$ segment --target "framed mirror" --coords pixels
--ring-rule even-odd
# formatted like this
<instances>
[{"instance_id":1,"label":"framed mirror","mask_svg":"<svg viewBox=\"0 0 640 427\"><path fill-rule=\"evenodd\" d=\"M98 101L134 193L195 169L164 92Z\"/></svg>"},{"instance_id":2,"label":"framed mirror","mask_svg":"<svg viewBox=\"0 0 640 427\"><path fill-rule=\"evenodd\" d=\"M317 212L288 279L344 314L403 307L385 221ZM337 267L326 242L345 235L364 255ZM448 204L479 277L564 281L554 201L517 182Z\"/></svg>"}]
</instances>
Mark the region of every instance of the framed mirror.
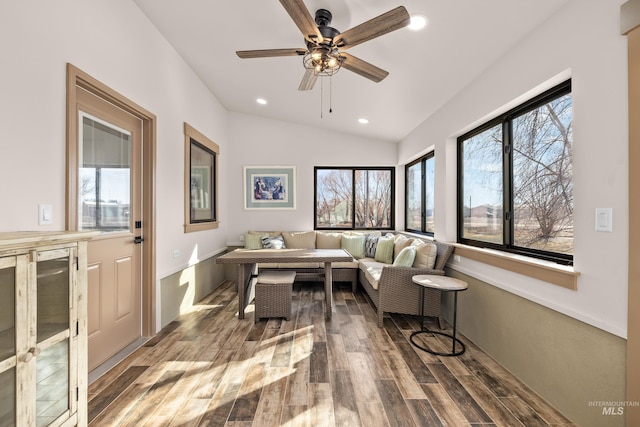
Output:
<instances>
[{"instance_id":1,"label":"framed mirror","mask_svg":"<svg viewBox=\"0 0 640 427\"><path fill-rule=\"evenodd\" d=\"M217 206L218 198L217 177L219 149L218 145L189 125L184 122L185 146L185 232L190 232L218 228Z\"/></svg>"}]
</instances>

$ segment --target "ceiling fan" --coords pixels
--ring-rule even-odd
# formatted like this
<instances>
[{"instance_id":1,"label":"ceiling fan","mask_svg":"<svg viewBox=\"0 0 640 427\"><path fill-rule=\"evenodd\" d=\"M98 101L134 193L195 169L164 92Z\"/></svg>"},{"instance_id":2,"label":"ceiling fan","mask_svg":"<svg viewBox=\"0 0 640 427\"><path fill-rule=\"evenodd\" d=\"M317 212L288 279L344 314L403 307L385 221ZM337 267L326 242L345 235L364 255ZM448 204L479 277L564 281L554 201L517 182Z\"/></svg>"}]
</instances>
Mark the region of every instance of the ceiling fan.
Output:
<instances>
[{"instance_id":1,"label":"ceiling fan","mask_svg":"<svg viewBox=\"0 0 640 427\"><path fill-rule=\"evenodd\" d=\"M377 83L384 79L389 73L384 70L345 52L349 48L404 27L410 22L410 17L405 7L400 6L348 30L342 33L331 27L332 14L326 9L317 9L314 20L302 0L279 0L301 32L305 40L306 48L291 48L237 51L236 54L241 58L255 58L289 56L303 56L303 62L305 69L305 73L298 89L302 91L312 89L318 76L330 76L334 74L342 67Z\"/></svg>"}]
</instances>

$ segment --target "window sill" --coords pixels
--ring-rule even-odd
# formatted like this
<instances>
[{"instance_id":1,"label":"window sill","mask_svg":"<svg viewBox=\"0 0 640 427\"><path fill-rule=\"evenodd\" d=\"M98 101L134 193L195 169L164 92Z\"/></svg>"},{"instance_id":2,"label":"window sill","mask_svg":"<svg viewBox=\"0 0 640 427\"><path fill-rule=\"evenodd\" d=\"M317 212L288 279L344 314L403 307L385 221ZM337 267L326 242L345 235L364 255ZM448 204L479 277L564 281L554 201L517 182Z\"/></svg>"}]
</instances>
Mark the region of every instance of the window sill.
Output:
<instances>
[{"instance_id":1,"label":"window sill","mask_svg":"<svg viewBox=\"0 0 640 427\"><path fill-rule=\"evenodd\" d=\"M455 248L454 254L500 268L521 274L572 290L577 290L577 281L580 273L575 271L573 267L559 265L554 263L518 255L511 254L489 249L478 248L460 244L454 244Z\"/></svg>"}]
</instances>

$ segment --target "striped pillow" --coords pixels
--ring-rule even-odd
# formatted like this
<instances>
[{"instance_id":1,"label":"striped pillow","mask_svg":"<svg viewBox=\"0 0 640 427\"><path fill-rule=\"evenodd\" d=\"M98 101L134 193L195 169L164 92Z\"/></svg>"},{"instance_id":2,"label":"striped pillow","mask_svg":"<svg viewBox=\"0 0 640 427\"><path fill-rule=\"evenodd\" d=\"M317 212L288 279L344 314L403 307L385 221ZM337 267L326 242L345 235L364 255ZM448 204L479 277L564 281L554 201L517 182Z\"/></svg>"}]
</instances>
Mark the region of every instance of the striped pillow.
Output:
<instances>
[{"instance_id":1,"label":"striped pillow","mask_svg":"<svg viewBox=\"0 0 640 427\"><path fill-rule=\"evenodd\" d=\"M270 237L266 236L262 238L262 247L266 249L282 249L286 248L285 245L284 241L282 236L272 237Z\"/></svg>"},{"instance_id":2,"label":"striped pillow","mask_svg":"<svg viewBox=\"0 0 640 427\"><path fill-rule=\"evenodd\" d=\"M245 236L245 248L253 250L257 249L261 249L263 248L262 239L263 236L259 234L251 233L246 233Z\"/></svg>"},{"instance_id":3,"label":"striped pillow","mask_svg":"<svg viewBox=\"0 0 640 427\"><path fill-rule=\"evenodd\" d=\"M394 241L393 237L383 237L379 238L375 254L375 261L390 264L393 262Z\"/></svg>"},{"instance_id":4,"label":"striped pillow","mask_svg":"<svg viewBox=\"0 0 640 427\"><path fill-rule=\"evenodd\" d=\"M346 250L352 256L356 259L360 259L365 257L365 235L354 235L343 233L341 237L341 244L342 248Z\"/></svg>"},{"instance_id":5,"label":"striped pillow","mask_svg":"<svg viewBox=\"0 0 640 427\"><path fill-rule=\"evenodd\" d=\"M374 258L379 237L379 236L372 234L367 234L365 238L365 256L370 258Z\"/></svg>"}]
</instances>

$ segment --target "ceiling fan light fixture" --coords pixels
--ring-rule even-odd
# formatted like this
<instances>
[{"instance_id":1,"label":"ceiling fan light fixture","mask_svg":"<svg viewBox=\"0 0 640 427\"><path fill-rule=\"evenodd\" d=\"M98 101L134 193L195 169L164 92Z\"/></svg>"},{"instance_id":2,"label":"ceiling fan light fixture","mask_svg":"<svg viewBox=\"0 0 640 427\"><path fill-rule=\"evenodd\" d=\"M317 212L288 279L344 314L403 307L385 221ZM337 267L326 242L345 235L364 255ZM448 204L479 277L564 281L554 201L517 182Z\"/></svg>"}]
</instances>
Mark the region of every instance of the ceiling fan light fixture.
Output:
<instances>
[{"instance_id":1,"label":"ceiling fan light fixture","mask_svg":"<svg viewBox=\"0 0 640 427\"><path fill-rule=\"evenodd\" d=\"M313 47L304 55L303 60L304 67L315 75L318 76L330 76L336 73L340 68L342 64L342 60L339 49L324 45L318 45Z\"/></svg>"},{"instance_id":2,"label":"ceiling fan light fixture","mask_svg":"<svg viewBox=\"0 0 640 427\"><path fill-rule=\"evenodd\" d=\"M419 14L412 14L410 18L410 22L407 26L407 28L413 31L418 31L423 29L427 27L429 22L428 18L426 16Z\"/></svg>"}]
</instances>

